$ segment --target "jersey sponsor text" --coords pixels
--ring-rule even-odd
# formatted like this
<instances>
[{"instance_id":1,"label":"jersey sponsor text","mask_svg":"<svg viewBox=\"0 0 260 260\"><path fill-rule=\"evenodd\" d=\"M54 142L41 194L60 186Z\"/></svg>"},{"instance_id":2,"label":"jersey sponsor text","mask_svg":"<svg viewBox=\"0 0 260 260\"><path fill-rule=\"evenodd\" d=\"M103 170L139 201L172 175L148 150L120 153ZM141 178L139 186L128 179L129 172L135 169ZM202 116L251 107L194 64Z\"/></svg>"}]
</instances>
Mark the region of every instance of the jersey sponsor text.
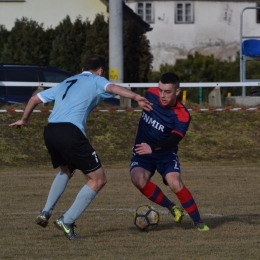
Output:
<instances>
[{"instance_id":1,"label":"jersey sponsor text","mask_svg":"<svg viewBox=\"0 0 260 260\"><path fill-rule=\"evenodd\" d=\"M145 122L153 127L158 130L162 132L164 132L164 126L162 125L151 117L149 116L144 112L142 113L142 117Z\"/></svg>"}]
</instances>

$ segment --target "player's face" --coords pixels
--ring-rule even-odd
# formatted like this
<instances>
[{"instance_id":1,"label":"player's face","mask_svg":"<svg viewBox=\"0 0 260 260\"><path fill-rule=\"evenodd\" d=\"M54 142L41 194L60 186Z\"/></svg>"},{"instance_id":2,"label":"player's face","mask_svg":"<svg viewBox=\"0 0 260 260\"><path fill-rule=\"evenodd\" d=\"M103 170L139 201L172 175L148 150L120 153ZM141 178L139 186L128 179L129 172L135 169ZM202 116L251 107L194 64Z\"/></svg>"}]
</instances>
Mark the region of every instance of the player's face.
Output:
<instances>
[{"instance_id":1,"label":"player's face","mask_svg":"<svg viewBox=\"0 0 260 260\"><path fill-rule=\"evenodd\" d=\"M165 106L170 107L175 105L177 100L177 97L180 92L180 88L176 88L173 84L164 84L161 82L159 82L159 86L158 86L160 98L160 100L163 106Z\"/></svg>"}]
</instances>

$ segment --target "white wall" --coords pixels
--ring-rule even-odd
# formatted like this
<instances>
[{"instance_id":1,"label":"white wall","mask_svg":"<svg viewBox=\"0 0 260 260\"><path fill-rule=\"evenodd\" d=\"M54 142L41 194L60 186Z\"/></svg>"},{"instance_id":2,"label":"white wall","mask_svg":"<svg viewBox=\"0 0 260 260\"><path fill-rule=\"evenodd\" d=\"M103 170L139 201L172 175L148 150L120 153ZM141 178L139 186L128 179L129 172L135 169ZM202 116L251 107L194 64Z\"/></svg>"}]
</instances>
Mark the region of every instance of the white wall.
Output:
<instances>
[{"instance_id":1,"label":"white wall","mask_svg":"<svg viewBox=\"0 0 260 260\"><path fill-rule=\"evenodd\" d=\"M90 21L94 20L97 13L103 13L107 18L106 6L99 0L27 0L24 2L0 2L0 25L4 25L6 29L11 30L14 25L15 20L24 17L28 18L43 24L45 28L51 27L53 28L57 26L67 15L69 15L73 23L77 17L77 16L81 15L84 22L88 17Z\"/></svg>"},{"instance_id":2,"label":"white wall","mask_svg":"<svg viewBox=\"0 0 260 260\"><path fill-rule=\"evenodd\" d=\"M151 50L154 57L153 66L157 71L162 63L174 64L177 59L185 57L188 54L192 54L197 51L205 55L214 54L216 58L226 59L230 56L233 60L236 56L236 54L240 49L240 15L242 10L246 7L255 6L255 3L243 2L238 2L198 1L194 1L194 18L195 20L193 24L175 24L175 1L152 1L154 8L154 23L150 26L154 29L146 34L148 39L150 40ZM256 10L246 10L243 15L244 19L244 34L252 36L260 35L260 24L256 24ZM132 1L125 3L134 10L136 3Z\"/></svg>"}]
</instances>

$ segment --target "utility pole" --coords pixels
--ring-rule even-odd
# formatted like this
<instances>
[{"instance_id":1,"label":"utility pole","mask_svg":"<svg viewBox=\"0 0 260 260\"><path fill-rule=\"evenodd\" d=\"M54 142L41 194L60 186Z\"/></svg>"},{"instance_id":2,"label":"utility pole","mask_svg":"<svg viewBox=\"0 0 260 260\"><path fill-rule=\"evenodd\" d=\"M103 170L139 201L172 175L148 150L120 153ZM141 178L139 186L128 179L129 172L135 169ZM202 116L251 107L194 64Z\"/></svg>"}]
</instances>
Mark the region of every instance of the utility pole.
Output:
<instances>
[{"instance_id":1,"label":"utility pole","mask_svg":"<svg viewBox=\"0 0 260 260\"><path fill-rule=\"evenodd\" d=\"M123 75L124 77L123 64L123 0L109 0L109 80L116 83L124 83ZM130 99L120 98L120 106L127 107L131 106Z\"/></svg>"}]
</instances>

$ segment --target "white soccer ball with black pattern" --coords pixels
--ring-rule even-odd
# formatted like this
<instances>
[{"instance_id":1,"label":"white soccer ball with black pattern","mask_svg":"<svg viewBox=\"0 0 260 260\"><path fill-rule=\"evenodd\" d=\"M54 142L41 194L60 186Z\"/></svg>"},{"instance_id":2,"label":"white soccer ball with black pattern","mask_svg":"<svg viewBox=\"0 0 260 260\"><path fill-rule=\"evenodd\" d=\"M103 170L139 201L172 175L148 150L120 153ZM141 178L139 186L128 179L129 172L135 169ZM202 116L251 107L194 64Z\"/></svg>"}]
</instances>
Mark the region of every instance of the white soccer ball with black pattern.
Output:
<instances>
[{"instance_id":1,"label":"white soccer ball with black pattern","mask_svg":"<svg viewBox=\"0 0 260 260\"><path fill-rule=\"evenodd\" d=\"M149 205L144 205L137 208L134 214L134 223L140 230L144 231L148 231L152 230L158 226L159 220L159 212L153 207Z\"/></svg>"}]
</instances>

